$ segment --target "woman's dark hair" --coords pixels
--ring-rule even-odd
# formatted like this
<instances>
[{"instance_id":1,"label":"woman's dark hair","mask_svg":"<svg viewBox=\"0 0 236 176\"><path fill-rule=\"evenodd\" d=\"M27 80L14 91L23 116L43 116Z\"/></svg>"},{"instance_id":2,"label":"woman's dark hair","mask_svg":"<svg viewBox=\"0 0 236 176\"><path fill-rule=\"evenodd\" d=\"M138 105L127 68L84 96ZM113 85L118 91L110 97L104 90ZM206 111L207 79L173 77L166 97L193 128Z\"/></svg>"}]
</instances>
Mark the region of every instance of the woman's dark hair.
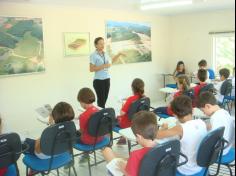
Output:
<instances>
[{"instance_id":1,"label":"woman's dark hair","mask_svg":"<svg viewBox=\"0 0 236 176\"><path fill-rule=\"evenodd\" d=\"M96 98L95 99L95 94L93 92L90 88L82 88L79 92L77 98L78 101L86 104L91 104L95 102Z\"/></svg>"},{"instance_id":2,"label":"woman's dark hair","mask_svg":"<svg viewBox=\"0 0 236 176\"><path fill-rule=\"evenodd\" d=\"M56 124L59 123L61 123L73 120L75 115L74 111L71 105L65 102L61 102L59 103L54 107L52 111L52 115L53 119Z\"/></svg>"},{"instance_id":3,"label":"woman's dark hair","mask_svg":"<svg viewBox=\"0 0 236 176\"><path fill-rule=\"evenodd\" d=\"M96 46L99 42L100 40L104 40L104 38L100 37L96 38L94 41L94 45Z\"/></svg>"},{"instance_id":4,"label":"woman's dark hair","mask_svg":"<svg viewBox=\"0 0 236 176\"><path fill-rule=\"evenodd\" d=\"M180 68L181 65L184 65L184 68L182 74L185 74L185 65L183 61L179 61L177 64L175 72L178 72Z\"/></svg>"},{"instance_id":5,"label":"woman's dark hair","mask_svg":"<svg viewBox=\"0 0 236 176\"><path fill-rule=\"evenodd\" d=\"M142 98L144 94L144 85L145 87L144 81L138 78L137 78L133 80L132 85L132 89L134 93L140 95Z\"/></svg>"}]
</instances>

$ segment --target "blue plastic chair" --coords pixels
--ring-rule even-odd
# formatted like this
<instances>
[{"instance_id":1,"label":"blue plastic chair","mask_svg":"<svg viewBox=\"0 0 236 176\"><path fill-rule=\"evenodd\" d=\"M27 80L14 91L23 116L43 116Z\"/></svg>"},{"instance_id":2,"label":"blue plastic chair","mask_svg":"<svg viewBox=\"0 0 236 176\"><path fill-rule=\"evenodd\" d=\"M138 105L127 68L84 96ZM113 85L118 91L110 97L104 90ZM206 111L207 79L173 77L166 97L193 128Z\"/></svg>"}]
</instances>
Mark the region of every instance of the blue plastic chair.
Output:
<instances>
[{"instance_id":1,"label":"blue plastic chair","mask_svg":"<svg viewBox=\"0 0 236 176\"><path fill-rule=\"evenodd\" d=\"M227 111L231 114L233 108L233 104L235 101L235 96L234 96L228 95L230 96L224 96L223 102L222 105L224 108L224 109L229 110Z\"/></svg>"},{"instance_id":2,"label":"blue plastic chair","mask_svg":"<svg viewBox=\"0 0 236 176\"><path fill-rule=\"evenodd\" d=\"M166 87L170 88L177 89L177 84L167 84Z\"/></svg>"},{"instance_id":3,"label":"blue plastic chair","mask_svg":"<svg viewBox=\"0 0 236 176\"><path fill-rule=\"evenodd\" d=\"M66 122L54 125L49 127L44 130L41 136L40 141L40 145L42 153L50 157L47 159L41 159L34 155L29 154L25 154L24 159L23 157L23 162L26 166L26 174L30 173L29 172L29 169L31 169L37 173L41 173L43 175L48 175L52 170L56 170L57 171L57 175L59 175L59 171L58 169L64 166L70 166L69 169L69 174L70 176L71 166L73 170L75 175L77 175L74 165L73 149L72 147L76 140L76 128L74 122L70 121L71 122Z\"/></svg>"},{"instance_id":4,"label":"blue plastic chair","mask_svg":"<svg viewBox=\"0 0 236 176\"><path fill-rule=\"evenodd\" d=\"M228 154L222 156L221 161L218 160L217 162L218 164L226 166L229 170L230 171L230 175L233 176L232 166L233 167L235 167L235 164L231 164L235 161L235 149L233 148L231 148L229 152L228 153Z\"/></svg>"},{"instance_id":5,"label":"blue plastic chair","mask_svg":"<svg viewBox=\"0 0 236 176\"><path fill-rule=\"evenodd\" d=\"M212 80L215 80L215 73L213 69L208 69L209 74L209 78Z\"/></svg>"},{"instance_id":6,"label":"blue plastic chair","mask_svg":"<svg viewBox=\"0 0 236 176\"><path fill-rule=\"evenodd\" d=\"M197 158L197 162L198 166L202 167L202 171L193 175L187 175L190 176L205 176L209 175L208 170L209 172L209 167L213 164L222 156L224 147L224 141L223 136L225 128L223 127L222 127L210 132L209 132L205 138L202 141L198 150ZM220 170L220 166L218 163L218 167L215 175L218 175ZM179 173L178 172L176 176L186 176L186 175Z\"/></svg>"},{"instance_id":7,"label":"blue plastic chair","mask_svg":"<svg viewBox=\"0 0 236 176\"><path fill-rule=\"evenodd\" d=\"M10 134L6 134L0 135L0 168L8 168L6 175L7 176L19 176L19 172L17 164L18 159L19 159L21 154L25 151L22 151L27 149L27 147L26 146L21 144L21 141L19 135L15 133L8 133Z\"/></svg>"},{"instance_id":8,"label":"blue plastic chair","mask_svg":"<svg viewBox=\"0 0 236 176\"><path fill-rule=\"evenodd\" d=\"M105 148L103 147L111 146L113 141L113 137L112 130L114 129L115 125L116 118L115 112L113 108L105 108L100 111L93 114L90 118L88 124L88 132L91 136L95 138L94 144L92 145L88 145L80 143L78 143L74 145L74 149L75 149L82 152L82 153L74 155L74 157L78 156L85 153L88 154L93 153L94 155L95 163L91 165L90 159L90 155L88 155L88 159L89 175L91 176L92 174L91 167L95 166L101 163L105 161L103 161L97 162L96 155L96 151ZM104 137L104 138L101 142L97 143L97 139L100 137ZM110 135L109 136L109 137L106 136Z\"/></svg>"},{"instance_id":9,"label":"blue plastic chair","mask_svg":"<svg viewBox=\"0 0 236 176\"><path fill-rule=\"evenodd\" d=\"M159 117L165 119L170 118L168 117L172 117L170 115L166 114L158 114Z\"/></svg>"},{"instance_id":10,"label":"blue plastic chair","mask_svg":"<svg viewBox=\"0 0 236 176\"><path fill-rule=\"evenodd\" d=\"M7 172L5 176L17 176L17 170L15 165L13 163L10 167L9 165Z\"/></svg>"}]
</instances>

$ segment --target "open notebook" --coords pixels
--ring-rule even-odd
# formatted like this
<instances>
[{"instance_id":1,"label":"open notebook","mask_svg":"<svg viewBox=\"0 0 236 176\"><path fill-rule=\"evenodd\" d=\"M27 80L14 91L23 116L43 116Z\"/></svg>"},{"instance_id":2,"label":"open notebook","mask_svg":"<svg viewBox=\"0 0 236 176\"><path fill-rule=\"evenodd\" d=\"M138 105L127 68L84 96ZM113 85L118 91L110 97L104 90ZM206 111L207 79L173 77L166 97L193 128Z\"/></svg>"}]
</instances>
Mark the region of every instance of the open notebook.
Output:
<instances>
[{"instance_id":1,"label":"open notebook","mask_svg":"<svg viewBox=\"0 0 236 176\"><path fill-rule=\"evenodd\" d=\"M113 159L109 164L108 163L106 167L111 175L114 176L124 176L124 174L120 171L118 167L118 163L121 161L122 162L126 162L124 160L120 158L115 158L117 159Z\"/></svg>"}]
</instances>

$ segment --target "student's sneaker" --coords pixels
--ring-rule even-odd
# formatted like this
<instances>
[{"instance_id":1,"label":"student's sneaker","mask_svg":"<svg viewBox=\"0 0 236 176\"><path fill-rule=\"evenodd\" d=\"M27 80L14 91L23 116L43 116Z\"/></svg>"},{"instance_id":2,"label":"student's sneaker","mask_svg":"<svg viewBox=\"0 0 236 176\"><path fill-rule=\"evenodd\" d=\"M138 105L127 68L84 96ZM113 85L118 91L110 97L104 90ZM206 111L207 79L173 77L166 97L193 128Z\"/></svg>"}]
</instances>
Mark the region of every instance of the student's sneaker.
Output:
<instances>
[{"instance_id":1,"label":"student's sneaker","mask_svg":"<svg viewBox=\"0 0 236 176\"><path fill-rule=\"evenodd\" d=\"M89 159L89 154L85 153L87 154L84 154L80 157L79 164L87 163Z\"/></svg>"},{"instance_id":2,"label":"student's sneaker","mask_svg":"<svg viewBox=\"0 0 236 176\"><path fill-rule=\"evenodd\" d=\"M122 137L121 137L117 143L117 145L126 145L127 143L126 138Z\"/></svg>"}]
</instances>

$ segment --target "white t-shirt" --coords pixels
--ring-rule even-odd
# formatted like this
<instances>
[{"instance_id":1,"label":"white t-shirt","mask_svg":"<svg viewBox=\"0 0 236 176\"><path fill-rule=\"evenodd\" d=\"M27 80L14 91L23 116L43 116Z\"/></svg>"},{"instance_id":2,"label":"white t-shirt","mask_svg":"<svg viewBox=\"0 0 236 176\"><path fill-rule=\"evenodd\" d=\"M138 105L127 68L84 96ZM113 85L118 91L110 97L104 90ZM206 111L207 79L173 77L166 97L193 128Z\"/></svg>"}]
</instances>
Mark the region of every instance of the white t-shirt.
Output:
<instances>
[{"instance_id":1,"label":"white t-shirt","mask_svg":"<svg viewBox=\"0 0 236 176\"><path fill-rule=\"evenodd\" d=\"M178 168L178 170L181 174L188 175L193 175L200 172L203 169L197 165L197 157L198 149L203 139L207 134L207 128L205 122L200 119L196 120L192 120L180 125L183 127L183 136L181 140L180 139L181 145L181 152L187 156L188 158L188 163ZM185 159L181 158L180 157L180 162L181 162Z\"/></svg>"},{"instance_id":2,"label":"white t-shirt","mask_svg":"<svg viewBox=\"0 0 236 176\"><path fill-rule=\"evenodd\" d=\"M221 89L222 85L224 82L225 81L221 81L217 83L214 85L214 86L217 92L216 97L217 101L221 103L223 103L224 97L225 96L221 95Z\"/></svg>"},{"instance_id":3,"label":"white t-shirt","mask_svg":"<svg viewBox=\"0 0 236 176\"><path fill-rule=\"evenodd\" d=\"M212 130L214 130L221 127L225 127L224 138L226 140L229 142L229 146L224 150L223 155L226 155L229 151L233 145L234 144L235 130L235 121L226 110L222 109L221 109L217 111L211 116L210 122L212 127Z\"/></svg>"}]
</instances>

